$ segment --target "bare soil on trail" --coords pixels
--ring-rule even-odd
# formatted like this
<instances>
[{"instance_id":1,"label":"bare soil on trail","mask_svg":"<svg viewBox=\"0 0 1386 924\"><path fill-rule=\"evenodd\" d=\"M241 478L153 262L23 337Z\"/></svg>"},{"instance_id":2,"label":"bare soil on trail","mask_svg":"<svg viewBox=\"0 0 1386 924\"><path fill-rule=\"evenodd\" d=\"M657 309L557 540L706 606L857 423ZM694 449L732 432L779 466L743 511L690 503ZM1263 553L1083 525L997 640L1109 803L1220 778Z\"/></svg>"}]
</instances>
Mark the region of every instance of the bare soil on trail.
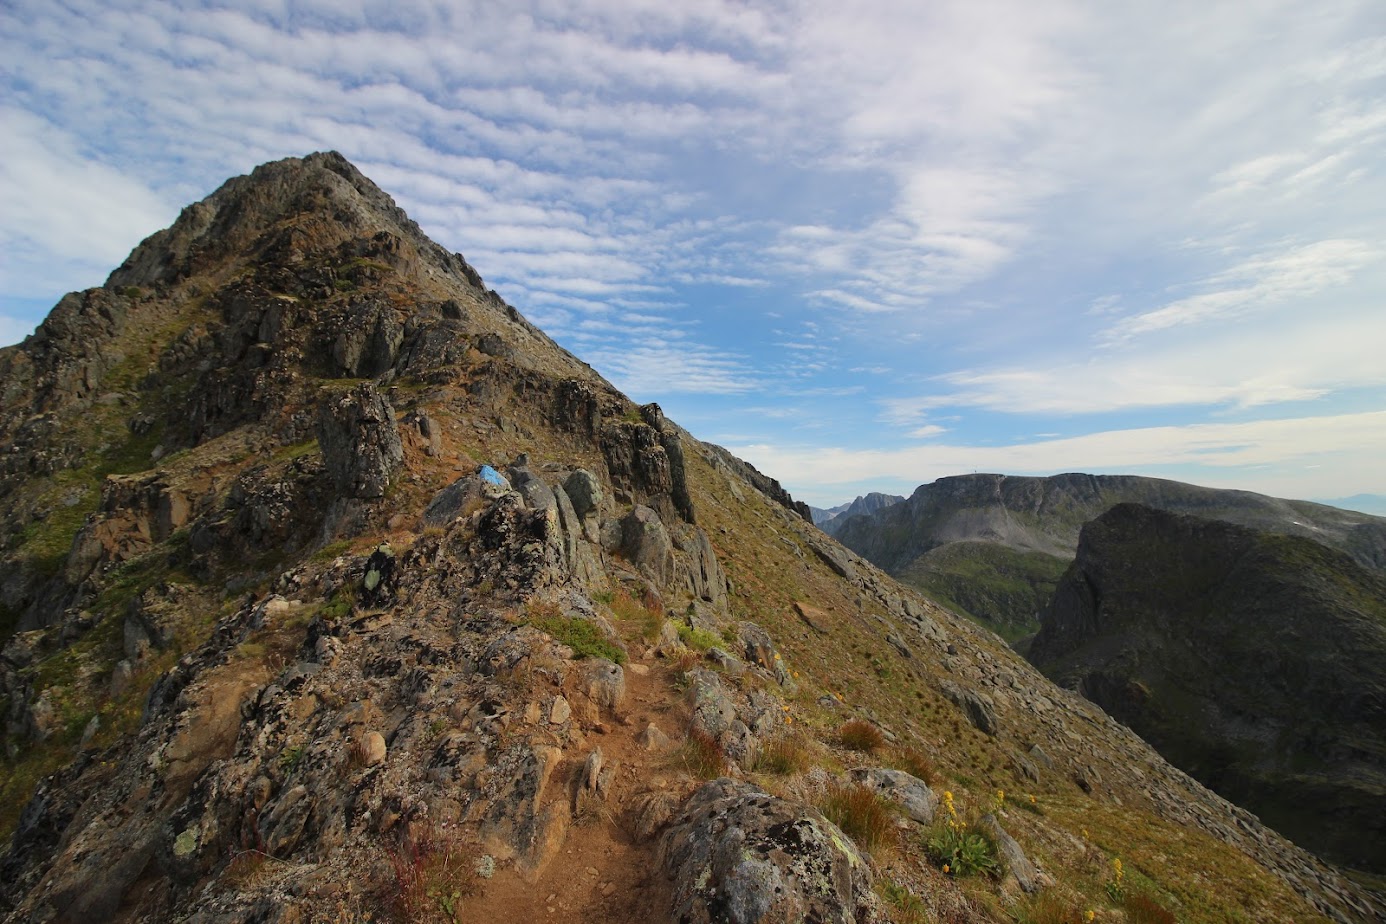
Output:
<instances>
[{"instance_id":1,"label":"bare soil on trail","mask_svg":"<svg viewBox=\"0 0 1386 924\"><path fill-rule=\"evenodd\" d=\"M601 749L604 766L612 768L613 777L606 801L582 809L571 819L563 845L535 878L523 875L509 864L500 864L490 880L482 881L477 894L464 900L455 920L469 924L520 924L532 921L578 924L598 921L613 924L656 924L668 918L670 884L657 866L658 836L640 843L634 835L634 812L643 794L664 789L681 798L696 784L683 770L674 751L649 751L637 738L651 722L678 744L689 722L689 711L673 682L674 672L666 661L644 657L625 665L625 700L614 713L604 712L598 721L582 723L585 743L568 749L546 790L546 803L566 800L569 809L574 808L586 759L595 748Z\"/></svg>"}]
</instances>

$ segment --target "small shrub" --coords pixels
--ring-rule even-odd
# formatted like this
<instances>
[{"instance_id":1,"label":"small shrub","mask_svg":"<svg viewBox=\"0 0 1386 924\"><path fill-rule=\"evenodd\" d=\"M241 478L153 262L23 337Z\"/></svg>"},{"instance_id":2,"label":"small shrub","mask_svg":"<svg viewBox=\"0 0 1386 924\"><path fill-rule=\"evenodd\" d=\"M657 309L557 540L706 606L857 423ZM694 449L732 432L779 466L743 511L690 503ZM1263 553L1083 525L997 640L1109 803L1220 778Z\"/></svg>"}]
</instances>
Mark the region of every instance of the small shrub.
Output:
<instances>
[{"instance_id":1,"label":"small shrub","mask_svg":"<svg viewBox=\"0 0 1386 924\"><path fill-rule=\"evenodd\" d=\"M691 732L678 753L678 758L689 773L696 778L704 780L716 779L724 774L726 762L726 755L719 742L712 735L696 729Z\"/></svg>"},{"instance_id":2,"label":"small shrub","mask_svg":"<svg viewBox=\"0 0 1386 924\"><path fill-rule=\"evenodd\" d=\"M1113 858L1112 865L1113 877L1106 884L1106 890L1110 899L1117 904L1122 904L1126 896L1124 881L1124 867L1120 858Z\"/></svg>"},{"instance_id":3,"label":"small shrub","mask_svg":"<svg viewBox=\"0 0 1386 924\"><path fill-rule=\"evenodd\" d=\"M706 652L711 648L719 645L721 640L718 636L708 631L694 628L686 624L681 624L678 629L680 641L689 649L699 652Z\"/></svg>"},{"instance_id":4,"label":"small shrub","mask_svg":"<svg viewBox=\"0 0 1386 924\"><path fill-rule=\"evenodd\" d=\"M862 849L873 853L892 844L896 835L895 816L889 802L875 791L857 784L847 785L836 784L830 786L818 804L820 811L854 841Z\"/></svg>"},{"instance_id":5,"label":"small shrub","mask_svg":"<svg viewBox=\"0 0 1386 924\"><path fill-rule=\"evenodd\" d=\"M792 737L779 737L763 743L757 755L755 769L760 772L781 776L786 776L801 772L808 766L808 756L802 745Z\"/></svg>"},{"instance_id":6,"label":"small shrub","mask_svg":"<svg viewBox=\"0 0 1386 924\"><path fill-rule=\"evenodd\" d=\"M301 762L305 754L305 749L301 745L288 748L281 752L278 758L279 769L287 776L291 775Z\"/></svg>"},{"instance_id":7,"label":"small shrub","mask_svg":"<svg viewBox=\"0 0 1386 924\"><path fill-rule=\"evenodd\" d=\"M1150 894L1139 891L1132 891L1126 895L1122 903L1129 924L1177 924L1176 916L1157 902Z\"/></svg>"},{"instance_id":8,"label":"small shrub","mask_svg":"<svg viewBox=\"0 0 1386 924\"><path fill-rule=\"evenodd\" d=\"M838 731L838 736L841 743L846 748L866 753L873 753L885 746L885 738L881 731L871 723L858 719L853 719L843 724Z\"/></svg>"},{"instance_id":9,"label":"small shrub","mask_svg":"<svg viewBox=\"0 0 1386 924\"><path fill-rule=\"evenodd\" d=\"M545 615L530 619L530 624L549 635L557 641L573 649L575 656L580 659L588 657L600 657L622 665L626 662L627 656L624 650L605 637L597 625L582 618L557 615Z\"/></svg>"},{"instance_id":10,"label":"small shrub","mask_svg":"<svg viewBox=\"0 0 1386 924\"><path fill-rule=\"evenodd\" d=\"M936 826L926 845L929 854L945 873L960 877L981 874L1000 876L1001 868L994 843L984 832L962 822L957 812L951 791L944 791L942 803L942 819Z\"/></svg>"},{"instance_id":11,"label":"small shrub","mask_svg":"<svg viewBox=\"0 0 1386 924\"><path fill-rule=\"evenodd\" d=\"M906 887L892 880L886 879L881 886L881 895L897 912L895 917L905 924L921 924L930 920L927 909L923 901Z\"/></svg>"}]
</instances>

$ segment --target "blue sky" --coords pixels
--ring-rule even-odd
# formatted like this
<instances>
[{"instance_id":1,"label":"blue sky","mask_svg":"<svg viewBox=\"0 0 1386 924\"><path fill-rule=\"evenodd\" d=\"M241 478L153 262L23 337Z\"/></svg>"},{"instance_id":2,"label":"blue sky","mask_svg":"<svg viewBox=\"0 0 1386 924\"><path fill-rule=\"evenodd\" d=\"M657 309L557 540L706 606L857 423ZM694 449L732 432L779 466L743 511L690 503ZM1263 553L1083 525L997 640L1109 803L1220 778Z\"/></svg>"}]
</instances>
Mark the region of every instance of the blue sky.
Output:
<instances>
[{"instance_id":1,"label":"blue sky","mask_svg":"<svg viewBox=\"0 0 1386 924\"><path fill-rule=\"evenodd\" d=\"M1296 498L1386 492L1386 5L1374 0L817 2L688 0L443 3L254 0L230 4L8 0L0 23L0 343L20 340L64 292L98 284L138 241L231 176L278 157L336 148L393 195L434 239L463 254L512 304L639 401L655 401L698 437L727 445L813 504L828 506L872 489L906 494L917 484L958 472L1133 472Z\"/></svg>"}]
</instances>

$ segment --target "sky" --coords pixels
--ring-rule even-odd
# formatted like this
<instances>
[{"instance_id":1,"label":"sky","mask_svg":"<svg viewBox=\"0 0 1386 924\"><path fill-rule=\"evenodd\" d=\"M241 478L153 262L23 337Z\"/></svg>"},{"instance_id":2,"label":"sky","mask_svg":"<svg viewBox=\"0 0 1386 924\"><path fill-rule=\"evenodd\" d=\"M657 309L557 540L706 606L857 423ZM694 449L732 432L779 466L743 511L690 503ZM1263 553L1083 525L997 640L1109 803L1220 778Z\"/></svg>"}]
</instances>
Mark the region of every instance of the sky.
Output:
<instances>
[{"instance_id":1,"label":"sky","mask_svg":"<svg viewBox=\"0 0 1386 924\"><path fill-rule=\"evenodd\" d=\"M697 437L729 447L814 506L831 506L871 490L899 493L952 473L1134 473L1302 499L1386 493L1386 5L1378 0L913 0L742 0L512 0L470 3L248 0L234 3L8 0L0 6L0 344L22 340L63 293L99 284L143 237L171 223L182 207L261 162L335 148L391 194L436 241L463 255L512 305L639 402L654 401Z\"/></svg>"}]
</instances>

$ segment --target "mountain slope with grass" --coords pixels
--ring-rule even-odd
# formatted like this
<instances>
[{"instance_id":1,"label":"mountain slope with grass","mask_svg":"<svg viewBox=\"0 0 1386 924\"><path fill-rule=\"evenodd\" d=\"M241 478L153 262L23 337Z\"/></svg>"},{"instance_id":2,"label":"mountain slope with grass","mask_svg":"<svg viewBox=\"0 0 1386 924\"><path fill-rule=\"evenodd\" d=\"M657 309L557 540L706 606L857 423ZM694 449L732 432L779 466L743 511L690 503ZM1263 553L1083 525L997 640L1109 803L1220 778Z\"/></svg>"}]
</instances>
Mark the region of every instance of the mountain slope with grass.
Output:
<instances>
[{"instance_id":1,"label":"mountain slope with grass","mask_svg":"<svg viewBox=\"0 0 1386 924\"><path fill-rule=\"evenodd\" d=\"M353 165L334 153L275 162L229 182L137 248L104 286L65 297L31 339L0 352L4 633L0 664L6 749L0 769L0 915L10 922L161 921L276 924L349 921L1034 921L1095 920L1372 921L1381 900L1170 766L1142 741L1082 698L1057 688L988 633L907 589L821 533L773 478L679 428L654 405L637 406L502 301L463 258L438 247Z\"/></svg>"},{"instance_id":2,"label":"mountain slope with grass","mask_svg":"<svg viewBox=\"0 0 1386 924\"><path fill-rule=\"evenodd\" d=\"M973 617L1012 641L1025 638L1039 630L1038 618L1075 553L1082 525L1119 503L1135 503L1312 540L1348 554L1363 567L1386 570L1386 519L1305 501L1285 500L1243 491L1212 489L1147 477L1074 474L1040 477L977 474L945 478L920 486L907 501L843 523L833 533L839 541L899 579Z\"/></svg>"},{"instance_id":3,"label":"mountain slope with grass","mask_svg":"<svg viewBox=\"0 0 1386 924\"><path fill-rule=\"evenodd\" d=\"M1044 616L1029 657L1053 679L1077 690L1152 743L1174 763L1294 839L1341 864L1378 874L1386 872L1386 578L1315 542L1132 505L1119 505L1083 528L1077 556Z\"/></svg>"}]
</instances>

